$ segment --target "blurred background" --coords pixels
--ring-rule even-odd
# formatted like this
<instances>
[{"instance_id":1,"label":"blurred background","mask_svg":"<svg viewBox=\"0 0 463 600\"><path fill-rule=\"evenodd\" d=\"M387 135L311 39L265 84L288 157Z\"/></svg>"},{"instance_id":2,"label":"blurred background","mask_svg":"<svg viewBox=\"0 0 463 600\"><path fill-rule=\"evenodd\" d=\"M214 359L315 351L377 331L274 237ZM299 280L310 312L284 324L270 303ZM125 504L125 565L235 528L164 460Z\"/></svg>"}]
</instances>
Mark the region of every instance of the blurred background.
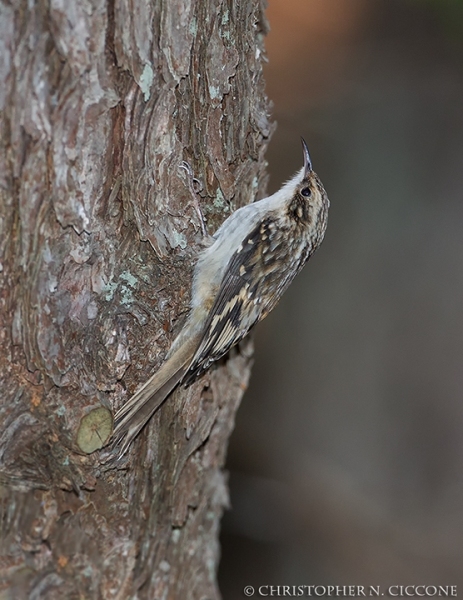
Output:
<instances>
[{"instance_id":1,"label":"blurred background","mask_svg":"<svg viewBox=\"0 0 463 600\"><path fill-rule=\"evenodd\" d=\"M326 186L332 205L325 243L290 288L277 309L256 330L254 372L238 416L228 456L232 508L223 519L219 581L224 600L242 599L244 585L463 585L463 15L462 0L269 0L267 91L274 104L274 118L279 124L268 151L271 193L301 165L300 134L308 141L314 166Z\"/></svg>"}]
</instances>

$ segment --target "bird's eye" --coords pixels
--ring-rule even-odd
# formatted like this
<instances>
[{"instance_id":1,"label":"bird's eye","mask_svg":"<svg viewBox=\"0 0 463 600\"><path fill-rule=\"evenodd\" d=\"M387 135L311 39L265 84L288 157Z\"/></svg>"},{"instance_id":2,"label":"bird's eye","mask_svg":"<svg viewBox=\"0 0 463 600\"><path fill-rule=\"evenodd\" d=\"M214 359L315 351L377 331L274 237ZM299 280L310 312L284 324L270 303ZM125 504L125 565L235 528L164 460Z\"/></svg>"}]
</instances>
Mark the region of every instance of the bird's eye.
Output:
<instances>
[{"instance_id":1,"label":"bird's eye","mask_svg":"<svg viewBox=\"0 0 463 600\"><path fill-rule=\"evenodd\" d=\"M301 194L305 197L307 197L311 196L311 189L308 187L306 187L301 190Z\"/></svg>"}]
</instances>

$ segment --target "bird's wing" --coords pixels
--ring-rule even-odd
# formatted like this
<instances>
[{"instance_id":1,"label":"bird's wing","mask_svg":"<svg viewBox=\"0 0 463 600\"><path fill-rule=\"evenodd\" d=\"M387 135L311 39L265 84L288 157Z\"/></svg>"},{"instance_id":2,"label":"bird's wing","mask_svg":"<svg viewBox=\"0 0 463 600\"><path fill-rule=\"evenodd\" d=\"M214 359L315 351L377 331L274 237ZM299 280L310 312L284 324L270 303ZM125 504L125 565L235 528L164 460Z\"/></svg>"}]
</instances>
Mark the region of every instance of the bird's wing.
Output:
<instances>
[{"instance_id":1,"label":"bird's wing","mask_svg":"<svg viewBox=\"0 0 463 600\"><path fill-rule=\"evenodd\" d=\"M268 218L261 222L251 231L231 257L216 298L205 323L201 340L188 370L183 380L186 385L206 370L215 361L225 355L230 348L241 340L247 334L254 324L266 316L275 305L288 284L275 259L280 253L279 245L283 246L283 238L277 243L271 229L276 225L274 219Z\"/></svg>"}]
</instances>

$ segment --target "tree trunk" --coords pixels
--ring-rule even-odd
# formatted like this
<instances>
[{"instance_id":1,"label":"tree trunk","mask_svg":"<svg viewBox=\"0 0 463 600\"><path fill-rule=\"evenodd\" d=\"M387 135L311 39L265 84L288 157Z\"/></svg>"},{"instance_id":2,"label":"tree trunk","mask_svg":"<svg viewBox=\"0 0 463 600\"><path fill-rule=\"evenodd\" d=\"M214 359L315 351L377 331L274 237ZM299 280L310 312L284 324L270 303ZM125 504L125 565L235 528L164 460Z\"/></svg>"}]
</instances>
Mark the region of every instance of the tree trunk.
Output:
<instances>
[{"instance_id":1,"label":"tree trunk","mask_svg":"<svg viewBox=\"0 0 463 600\"><path fill-rule=\"evenodd\" d=\"M181 598L217 598L218 527L227 496L224 457L235 414L249 375L249 351L236 352L187 389L179 389L167 400L135 442L124 462L104 462L104 451L90 452L104 443L111 426L111 415L160 365L188 309L192 269L201 241L201 226L194 204L196 190L210 233L237 207L249 202L265 187L264 152L270 131L262 73L264 18L261 0L234 2L179 0L138 1L85 0L26 0L2 5L0 19L0 168L1 384L0 417L1 579L5 598ZM187 161L198 181L192 185L181 161Z\"/></svg>"}]
</instances>

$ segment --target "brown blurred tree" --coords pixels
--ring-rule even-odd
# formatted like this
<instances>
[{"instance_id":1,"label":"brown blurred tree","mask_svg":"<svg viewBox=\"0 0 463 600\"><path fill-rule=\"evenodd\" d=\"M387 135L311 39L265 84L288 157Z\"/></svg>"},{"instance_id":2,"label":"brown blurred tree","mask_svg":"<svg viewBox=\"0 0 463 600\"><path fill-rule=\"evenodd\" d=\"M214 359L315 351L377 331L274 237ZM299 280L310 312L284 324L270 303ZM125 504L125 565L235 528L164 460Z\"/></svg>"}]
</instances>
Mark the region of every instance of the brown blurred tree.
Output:
<instances>
[{"instance_id":1,"label":"brown blurred tree","mask_svg":"<svg viewBox=\"0 0 463 600\"><path fill-rule=\"evenodd\" d=\"M217 598L215 576L218 558L217 532L227 493L222 467L233 418L249 374L249 359L240 352L185 391L181 388L161 408L133 446L124 464L103 463L101 452L82 454L78 433L85 417L95 409L109 416L159 366L188 307L192 265L201 242L201 229L192 203L194 192L180 163L186 159L199 181L199 198L211 233L231 211L252 199L265 185L263 154L270 132L262 72L264 18L261 0L238 2L173 0L143 1L77 0L23 1L0 5L0 175L1 377L0 424L1 574L4 598Z\"/></svg>"}]
</instances>

